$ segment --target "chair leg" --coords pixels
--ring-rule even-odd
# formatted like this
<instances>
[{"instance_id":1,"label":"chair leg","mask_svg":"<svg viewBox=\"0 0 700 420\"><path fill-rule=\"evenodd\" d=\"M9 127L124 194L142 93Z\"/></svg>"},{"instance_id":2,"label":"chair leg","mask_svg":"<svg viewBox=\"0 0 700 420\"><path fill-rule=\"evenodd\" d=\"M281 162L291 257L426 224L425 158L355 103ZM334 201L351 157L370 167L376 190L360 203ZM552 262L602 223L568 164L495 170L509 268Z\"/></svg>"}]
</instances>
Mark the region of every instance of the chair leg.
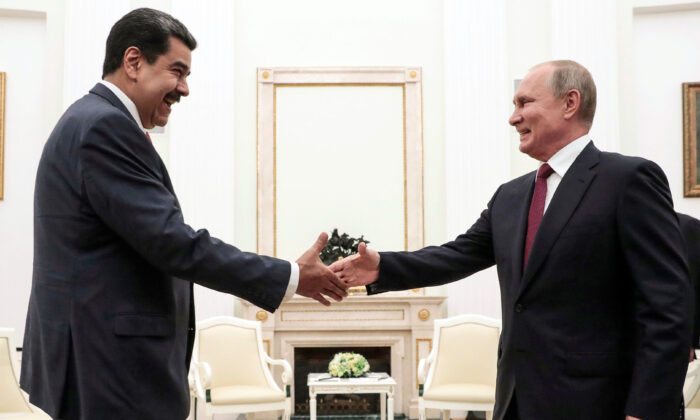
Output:
<instances>
[{"instance_id":1,"label":"chair leg","mask_svg":"<svg viewBox=\"0 0 700 420\"><path fill-rule=\"evenodd\" d=\"M486 420L492 420L493 416L493 412L492 411L488 411L484 414L486 414Z\"/></svg>"}]
</instances>

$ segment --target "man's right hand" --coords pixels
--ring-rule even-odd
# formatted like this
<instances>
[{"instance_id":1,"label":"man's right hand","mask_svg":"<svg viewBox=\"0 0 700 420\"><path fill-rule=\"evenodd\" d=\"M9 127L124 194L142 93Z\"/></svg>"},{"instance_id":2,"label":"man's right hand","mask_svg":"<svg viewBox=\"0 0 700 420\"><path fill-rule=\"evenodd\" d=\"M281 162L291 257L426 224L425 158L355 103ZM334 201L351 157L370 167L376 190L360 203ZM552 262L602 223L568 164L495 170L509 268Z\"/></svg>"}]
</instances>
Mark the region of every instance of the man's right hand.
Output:
<instances>
[{"instance_id":1,"label":"man's right hand","mask_svg":"<svg viewBox=\"0 0 700 420\"><path fill-rule=\"evenodd\" d=\"M380 254L376 251L368 248L365 243L361 242L358 247L358 253L332 264L329 268L346 284L351 287L358 286L364 286L377 280L379 271Z\"/></svg>"},{"instance_id":2,"label":"man's right hand","mask_svg":"<svg viewBox=\"0 0 700 420\"><path fill-rule=\"evenodd\" d=\"M320 260L319 255L328 240L328 235L322 232L315 243L296 261L300 271L298 284L296 293L300 295L312 298L327 306L331 304L323 295L327 296L339 302L347 295L347 285L338 279L338 277L327 267Z\"/></svg>"}]
</instances>

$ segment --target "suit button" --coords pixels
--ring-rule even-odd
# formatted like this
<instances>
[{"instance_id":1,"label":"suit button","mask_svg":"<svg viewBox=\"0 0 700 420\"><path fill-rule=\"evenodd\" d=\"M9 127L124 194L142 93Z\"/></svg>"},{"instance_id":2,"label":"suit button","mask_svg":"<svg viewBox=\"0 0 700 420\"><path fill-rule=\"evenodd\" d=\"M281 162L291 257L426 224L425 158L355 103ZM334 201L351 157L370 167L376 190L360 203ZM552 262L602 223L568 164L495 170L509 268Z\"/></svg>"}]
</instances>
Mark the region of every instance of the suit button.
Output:
<instances>
[{"instance_id":1,"label":"suit button","mask_svg":"<svg viewBox=\"0 0 700 420\"><path fill-rule=\"evenodd\" d=\"M517 313L521 313L523 309L523 306L520 304L516 304L515 309L515 310Z\"/></svg>"}]
</instances>

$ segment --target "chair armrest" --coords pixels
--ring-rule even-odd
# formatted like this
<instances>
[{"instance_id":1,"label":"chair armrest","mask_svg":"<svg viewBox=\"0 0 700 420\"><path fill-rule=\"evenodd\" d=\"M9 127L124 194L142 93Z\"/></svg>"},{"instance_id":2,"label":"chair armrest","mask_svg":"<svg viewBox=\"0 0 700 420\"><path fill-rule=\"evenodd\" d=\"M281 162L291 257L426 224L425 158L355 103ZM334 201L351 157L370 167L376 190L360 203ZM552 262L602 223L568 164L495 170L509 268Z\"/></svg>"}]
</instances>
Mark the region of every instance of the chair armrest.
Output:
<instances>
[{"instance_id":1,"label":"chair armrest","mask_svg":"<svg viewBox=\"0 0 700 420\"><path fill-rule=\"evenodd\" d=\"M427 372L426 371L426 359L424 358L425 359L420 359L418 367L418 380L419 384L424 384L426 377Z\"/></svg>"},{"instance_id":2,"label":"chair armrest","mask_svg":"<svg viewBox=\"0 0 700 420\"><path fill-rule=\"evenodd\" d=\"M697 392L700 385L700 359L695 360L689 364L683 388L683 393L684 399L685 404L689 404Z\"/></svg>"},{"instance_id":3,"label":"chair armrest","mask_svg":"<svg viewBox=\"0 0 700 420\"><path fill-rule=\"evenodd\" d=\"M211 369L210 365L206 362L200 362L192 361L194 381L195 390L198 398L203 399L201 400L206 401L205 390L207 388L211 385Z\"/></svg>"},{"instance_id":4,"label":"chair armrest","mask_svg":"<svg viewBox=\"0 0 700 420\"><path fill-rule=\"evenodd\" d=\"M436 357L435 347L429 354L427 358L420 359L418 367L418 380L419 384L424 384L426 380L428 372L434 361Z\"/></svg>"},{"instance_id":5,"label":"chair armrest","mask_svg":"<svg viewBox=\"0 0 700 420\"><path fill-rule=\"evenodd\" d=\"M273 359L265 353L263 353L264 359L265 357L265 362L271 365L279 365L283 367L283 371L281 379L284 385L290 384L292 377L292 371L291 366L287 360L283 359Z\"/></svg>"}]
</instances>

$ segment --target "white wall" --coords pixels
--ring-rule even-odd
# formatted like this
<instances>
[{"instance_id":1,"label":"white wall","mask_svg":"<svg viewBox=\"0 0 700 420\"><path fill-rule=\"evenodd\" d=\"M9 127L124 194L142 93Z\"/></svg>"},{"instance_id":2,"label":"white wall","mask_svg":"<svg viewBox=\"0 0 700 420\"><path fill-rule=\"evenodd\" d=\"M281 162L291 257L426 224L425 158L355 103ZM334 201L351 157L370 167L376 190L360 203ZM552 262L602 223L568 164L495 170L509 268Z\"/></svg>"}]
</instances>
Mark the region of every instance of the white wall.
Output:
<instances>
[{"instance_id":1,"label":"white wall","mask_svg":"<svg viewBox=\"0 0 700 420\"><path fill-rule=\"evenodd\" d=\"M635 69L636 125L637 139L634 150L630 152L653 160L660 165L667 175L676 208L681 212L700 217L700 198L683 198L683 131L681 82L700 82L700 54L697 54L697 42L700 38L700 4L694 8L668 12L661 11L653 13L637 13L634 18L635 52Z\"/></svg>"},{"instance_id":2,"label":"white wall","mask_svg":"<svg viewBox=\"0 0 700 420\"><path fill-rule=\"evenodd\" d=\"M499 185L510 179L511 155L518 152L511 147L507 121L511 109L510 98L512 94L508 76L506 0L483 2L464 2L460 0L445 0L444 5L445 121L446 227L449 240L465 232L477 219ZM496 269L493 267L447 286L447 314L475 313L500 318L500 291ZM489 160L488 156L499 156Z\"/></svg>"},{"instance_id":3,"label":"white wall","mask_svg":"<svg viewBox=\"0 0 700 420\"><path fill-rule=\"evenodd\" d=\"M45 139L44 124L47 117L46 90L47 83L44 70L47 63L46 20L44 14L36 12L20 12L0 9L0 39L5 40L0 51L0 71L7 73L6 86L4 200L0 202L0 294L0 326L13 327L17 330L16 341L21 346L31 282L33 249L33 187L39 156Z\"/></svg>"},{"instance_id":4,"label":"white wall","mask_svg":"<svg viewBox=\"0 0 700 420\"><path fill-rule=\"evenodd\" d=\"M236 125L234 103L235 94L234 85L234 29L231 23L234 19L234 4L227 0L207 1L207 8L189 0L173 0L172 5L172 14L186 25L198 41L198 45L192 54L192 73L188 79L191 94L173 107L173 112L163 140L169 151L168 168L186 220L194 229L206 228L214 236L229 243L235 244L234 204L236 197L234 186L235 178L234 129ZM234 315L234 298L229 295L195 285L195 306L198 320L218 315Z\"/></svg>"}]
</instances>

